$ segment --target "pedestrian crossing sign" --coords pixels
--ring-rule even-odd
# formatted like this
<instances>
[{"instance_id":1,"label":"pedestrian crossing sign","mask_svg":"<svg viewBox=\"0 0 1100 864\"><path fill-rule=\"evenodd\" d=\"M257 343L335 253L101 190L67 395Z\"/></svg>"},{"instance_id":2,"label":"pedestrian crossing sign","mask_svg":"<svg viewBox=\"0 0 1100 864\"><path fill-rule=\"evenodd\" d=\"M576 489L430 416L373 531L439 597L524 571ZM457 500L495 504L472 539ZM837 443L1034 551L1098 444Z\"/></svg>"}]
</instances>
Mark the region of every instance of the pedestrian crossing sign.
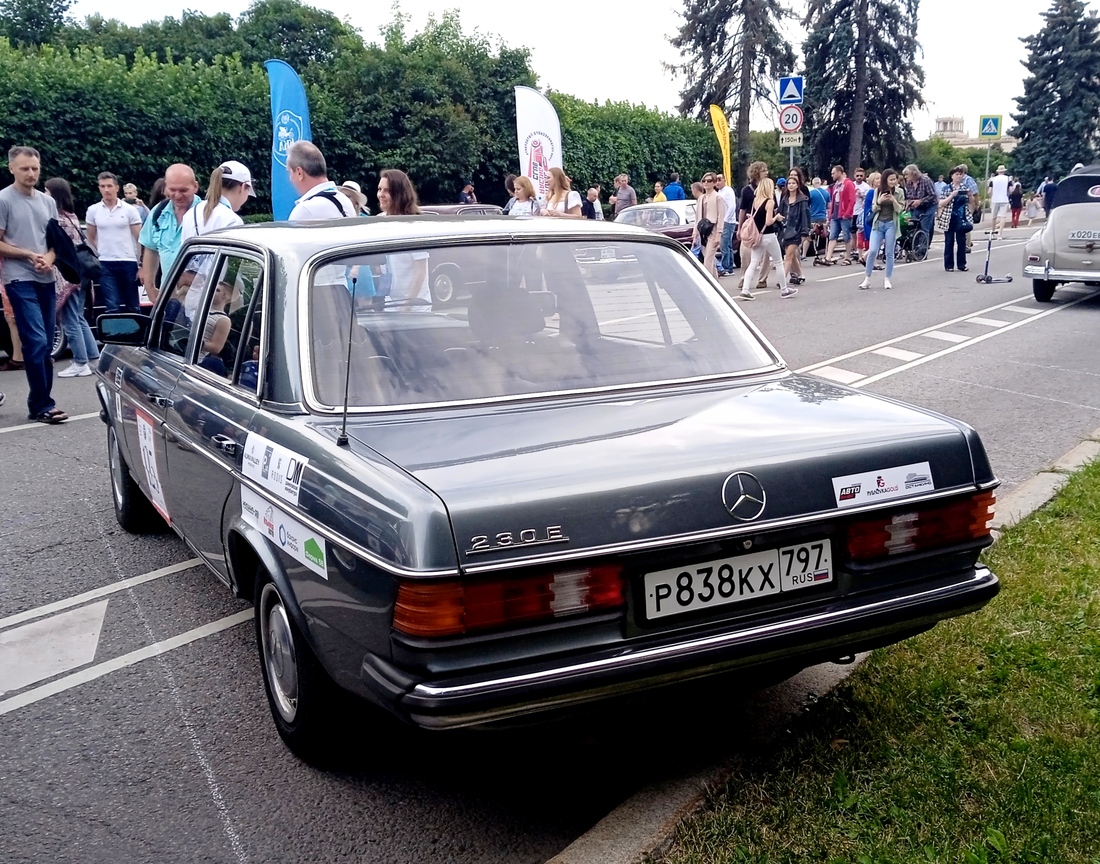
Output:
<instances>
[{"instance_id":1,"label":"pedestrian crossing sign","mask_svg":"<svg viewBox=\"0 0 1100 864\"><path fill-rule=\"evenodd\" d=\"M789 105L803 104L803 88L804 80L802 76L792 76L790 77L781 77L779 83L779 102L780 106Z\"/></svg>"},{"instance_id":2,"label":"pedestrian crossing sign","mask_svg":"<svg viewBox=\"0 0 1100 864\"><path fill-rule=\"evenodd\" d=\"M1002 115L981 115L979 125L979 137L984 138L1001 138Z\"/></svg>"}]
</instances>

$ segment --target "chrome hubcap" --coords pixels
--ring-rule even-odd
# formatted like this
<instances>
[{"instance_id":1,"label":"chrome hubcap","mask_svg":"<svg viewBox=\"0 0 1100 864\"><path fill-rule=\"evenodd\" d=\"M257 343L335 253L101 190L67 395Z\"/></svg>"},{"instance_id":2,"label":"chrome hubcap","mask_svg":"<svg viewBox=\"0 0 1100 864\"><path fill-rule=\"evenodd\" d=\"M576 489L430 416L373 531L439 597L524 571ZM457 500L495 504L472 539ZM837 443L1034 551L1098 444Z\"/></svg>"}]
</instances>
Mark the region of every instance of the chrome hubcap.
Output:
<instances>
[{"instance_id":1,"label":"chrome hubcap","mask_svg":"<svg viewBox=\"0 0 1100 864\"><path fill-rule=\"evenodd\" d=\"M440 274L435 281L435 292L437 299L441 302L446 302L452 299L454 290L452 280L448 275Z\"/></svg>"},{"instance_id":2,"label":"chrome hubcap","mask_svg":"<svg viewBox=\"0 0 1100 864\"><path fill-rule=\"evenodd\" d=\"M298 680L296 659L291 628L280 596L274 584L269 583L264 587L261 597L260 620L263 656L269 685L277 709L284 720L289 723L294 721L297 712L298 698Z\"/></svg>"},{"instance_id":3,"label":"chrome hubcap","mask_svg":"<svg viewBox=\"0 0 1100 864\"><path fill-rule=\"evenodd\" d=\"M116 504L121 509L123 502L123 469L116 436L113 428L109 428L109 458L112 490Z\"/></svg>"}]
</instances>

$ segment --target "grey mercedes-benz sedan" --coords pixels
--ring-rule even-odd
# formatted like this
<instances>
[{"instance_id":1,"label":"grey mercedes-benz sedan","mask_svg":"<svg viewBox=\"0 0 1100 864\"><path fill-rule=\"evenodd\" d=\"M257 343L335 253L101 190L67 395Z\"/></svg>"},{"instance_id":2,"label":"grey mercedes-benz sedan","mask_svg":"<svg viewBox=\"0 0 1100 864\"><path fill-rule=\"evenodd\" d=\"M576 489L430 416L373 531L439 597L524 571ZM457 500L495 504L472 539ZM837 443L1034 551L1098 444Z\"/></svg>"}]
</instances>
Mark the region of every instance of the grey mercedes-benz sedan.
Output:
<instances>
[{"instance_id":1,"label":"grey mercedes-benz sedan","mask_svg":"<svg viewBox=\"0 0 1100 864\"><path fill-rule=\"evenodd\" d=\"M128 531L171 526L235 593L254 601L260 664L275 725L290 748L308 757L327 743L333 699L348 691L423 728L484 724L721 673L798 668L897 641L988 603L999 581L978 559L990 539L996 481L977 433L962 421L793 373L681 244L641 229L582 221L434 216L237 228L188 241L149 316L116 313L99 319L107 347L97 370L117 518ZM469 286L470 298L435 306L427 283L432 260L458 250L482 260L486 280Z\"/></svg>"}]
</instances>

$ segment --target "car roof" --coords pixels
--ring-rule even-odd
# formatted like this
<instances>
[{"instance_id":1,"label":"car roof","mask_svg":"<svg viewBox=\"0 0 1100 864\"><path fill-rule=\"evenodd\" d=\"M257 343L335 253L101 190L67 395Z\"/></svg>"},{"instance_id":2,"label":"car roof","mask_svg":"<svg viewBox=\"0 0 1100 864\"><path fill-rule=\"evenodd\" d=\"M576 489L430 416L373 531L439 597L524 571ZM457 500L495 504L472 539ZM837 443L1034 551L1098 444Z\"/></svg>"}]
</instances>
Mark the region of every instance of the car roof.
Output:
<instances>
[{"instance_id":1,"label":"car roof","mask_svg":"<svg viewBox=\"0 0 1100 864\"><path fill-rule=\"evenodd\" d=\"M486 214L476 218L443 215L369 218L354 217L310 222L270 222L230 228L197 238L204 245L214 242L231 241L263 246L277 253L291 250L303 257L340 247L373 243L413 242L420 241L445 243L453 240L500 239L546 239L591 237L596 241L609 235L652 242L655 235L641 228L591 220L574 219L570 220L502 216Z\"/></svg>"}]
</instances>

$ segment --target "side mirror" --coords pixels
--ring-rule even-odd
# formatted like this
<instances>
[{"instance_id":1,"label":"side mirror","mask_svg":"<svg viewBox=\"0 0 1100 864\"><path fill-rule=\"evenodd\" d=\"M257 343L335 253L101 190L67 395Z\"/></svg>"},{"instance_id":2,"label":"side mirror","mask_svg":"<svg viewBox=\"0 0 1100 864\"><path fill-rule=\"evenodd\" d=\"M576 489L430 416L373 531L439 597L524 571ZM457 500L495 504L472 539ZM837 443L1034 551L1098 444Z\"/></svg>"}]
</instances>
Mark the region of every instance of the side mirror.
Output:
<instances>
[{"instance_id":1,"label":"side mirror","mask_svg":"<svg viewBox=\"0 0 1100 864\"><path fill-rule=\"evenodd\" d=\"M137 313L106 313L97 318L97 330L101 341L107 344L138 346L144 345L151 326L151 320L150 316Z\"/></svg>"}]
</instances>

